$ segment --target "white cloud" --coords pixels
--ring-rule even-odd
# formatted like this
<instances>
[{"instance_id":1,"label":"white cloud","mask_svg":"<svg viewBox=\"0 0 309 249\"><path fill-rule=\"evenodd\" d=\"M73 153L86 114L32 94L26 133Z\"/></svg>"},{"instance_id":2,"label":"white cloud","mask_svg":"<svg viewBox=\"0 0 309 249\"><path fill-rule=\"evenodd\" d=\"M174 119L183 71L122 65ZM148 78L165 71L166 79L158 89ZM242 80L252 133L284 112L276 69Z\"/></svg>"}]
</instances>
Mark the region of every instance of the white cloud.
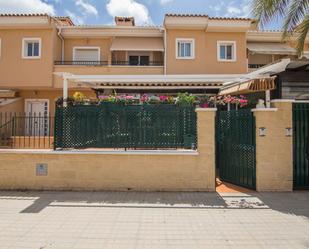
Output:
<instances>
[{"instance_id":1,"label":"white cloud","mask_svg":"<svg viewBox=\"0 0 309 249\"><path fill-rule=\"evenodd\" d=\"M228 6L227 9L227 13L233 15L238 15L242 13L242 10L240 8L232 6Z\"/></svg>"},{"instance_id":2,"label":"white cloud","mask_svg":"<svg viewBox=\"0 0 309 249\"><path fill-rule=\"evenodd\" d=\"M169 4L170 3L174 1L175 0L160 0L160 4L163 5Z\"/></svg>"},{"instance_id":3,"label":"white cloud","mask_svg":"<svg viewBox=\"0 0 309 249\"><path fill-rule=\"evenodd\" d=\"M80 25L80 24L84 24L85 22L84 17L76 14L68 10L65 10L65 14L69 16L72 19L74 23Z\"/></svg>"},{"instance_id":4,"label":"white cloud","mask_svg":"<svg viewBox=\"0 0 309 249\"><path fill-rule=\"evenodd\" d=\"M139 3L133 0L111 0L107 3L106 7L108 14L112 16L112 17L119 16L132 16L135 18L135 22L140 25L147 24L151 24L152 22L149 12L145 5Z\"/></svg>"},{"instance_id":5,"label":"white cloud","mask_svg":"<svg viewBox=\"0 0 309 249\"><path fill-rule=\"evenodd\" d=\"M217 6L221 5L221 9L218 11L220 15L228 17L249 17L251 13L251 8L252 0L242 0L241 2L237 1L231 1L227 4L222 5L223 2L222 1L217 4Z\"/></svg>"},{"instance_id":6,"label":"white cloud","mask_svg":"<svg viewBox=\"0 0 309 249\"><path fill-rule=\"evenodd\" d=\"M48 14L55 15L55 10L52 4L50 4L46 3L41 0L0 0L0 12L3 13L32 13L44 13Z\"/></svg>"},{"instance_id":7,"label":"white cloud","mask_svg":"<svg viewBox=\"0 0 309 249\"><path fill-rule=\"evenodd\" d=\"M85 12L85 13L90 15L92 14L96 16L98 15L98 11L95 6L92 5L84 0L77 0L75 3L75 5L81 7Z\"/></svg>"}]
</instances>

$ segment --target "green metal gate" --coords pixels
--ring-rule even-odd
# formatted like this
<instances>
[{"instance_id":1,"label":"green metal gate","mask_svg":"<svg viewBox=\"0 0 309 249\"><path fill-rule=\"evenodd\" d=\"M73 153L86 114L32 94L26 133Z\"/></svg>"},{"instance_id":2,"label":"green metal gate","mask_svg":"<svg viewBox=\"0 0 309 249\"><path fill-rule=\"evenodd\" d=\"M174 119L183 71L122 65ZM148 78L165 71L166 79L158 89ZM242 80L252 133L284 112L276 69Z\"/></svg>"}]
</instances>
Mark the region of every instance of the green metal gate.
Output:
<instances>
[{"instance_id":1,"label":"green metal gate","mask_svg":"<svg viewBox=\"0 0 309 249\"><path fill-rule=\"evenodd\" d=\"M256 159L255 132L255 119L252 112L248 108L243 110L221 111L217 112L216 129L216 162L219 172L220 179L224 181L248 188L255 189L256 185Z\"/></svg>"},{"instance_id":2,"label":"green metal gate","mask_svg":"<svg viewBox=\"0 0 309 249\"><path fill-rule=\"evenodd\" d=\"M293 131L294 133L293 142L294 174L294 189L309 189L309 103L294 103L293 106Z\"/></svg>"}]
</instances>

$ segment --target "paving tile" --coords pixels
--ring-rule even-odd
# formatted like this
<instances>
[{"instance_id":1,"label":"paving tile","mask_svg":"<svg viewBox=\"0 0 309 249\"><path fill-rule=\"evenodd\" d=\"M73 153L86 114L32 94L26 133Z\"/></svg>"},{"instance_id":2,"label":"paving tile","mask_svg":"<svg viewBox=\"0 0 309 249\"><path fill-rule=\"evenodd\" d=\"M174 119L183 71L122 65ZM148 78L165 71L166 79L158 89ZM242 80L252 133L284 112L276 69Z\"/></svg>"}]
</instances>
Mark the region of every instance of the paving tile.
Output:
<instances>
[{"instance_id":1,"label":"paving tile","mask_svg":"<svg viewBox=\"0 0 309 249\"><path fill-rule=\"evenodd\" d=\"M144 249L153 248L176 249L235 248L291 248L296 249L309 248L309 192L279 193L262 193L238 191L217 193L147 192L12 192L0 191L0 249L118 249L125 248Z\"/></svg>"}]
</instances>

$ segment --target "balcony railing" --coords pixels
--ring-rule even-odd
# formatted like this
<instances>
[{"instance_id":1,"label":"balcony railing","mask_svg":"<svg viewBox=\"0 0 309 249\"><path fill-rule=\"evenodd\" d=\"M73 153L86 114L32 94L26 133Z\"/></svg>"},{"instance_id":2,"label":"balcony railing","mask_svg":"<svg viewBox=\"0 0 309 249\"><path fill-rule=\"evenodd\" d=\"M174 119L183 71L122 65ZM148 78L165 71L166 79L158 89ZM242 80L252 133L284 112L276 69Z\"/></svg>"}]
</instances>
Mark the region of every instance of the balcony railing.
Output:
<instances>
[{"instance_id":1,"label":"balcony railing","mask_svg":"<svg viewBox=\"0 0 309 249\"><path fill-rule=\"evenodd\" d=\"M93 66L106 66L108 65L108 61L55 61L55 65L84 65L88 66L86 65Z\"/></svg>"},{"instance_id":2,"label":"balcony railing","mask_svg":"<svg viewBox=\"0 0 309 249\"><path fill-rule=\"evenodd\" d=\"M164 65L163 61L157 61L141 62L124 61L112 61L112 65L119 66L162 66Z\"/></svg>"},{"instance_id":3,"label":"balcony railing","mask_svg":"<svg viewBox=\"0 0 309 249\"><path fill-rule=\"evenodd\" d=\"M248 68L253 69L257 69L266 65L267 64L248 64Z\"/></svg>"},{"instance_id":4,"label":"balcony railing","mask_svg":"<svg viewBox=\"0 0 309 249\"><path fill-rule=\"evenodd\" d=\"M55 61L54 64L57 65L74 65L93 66L109 66L107 65L118 66L162 66L164 65L163 61L155 61L143 62L135 63L128 61L112 61L109 65L108 61Z\"/></svg>"}]
</instances>

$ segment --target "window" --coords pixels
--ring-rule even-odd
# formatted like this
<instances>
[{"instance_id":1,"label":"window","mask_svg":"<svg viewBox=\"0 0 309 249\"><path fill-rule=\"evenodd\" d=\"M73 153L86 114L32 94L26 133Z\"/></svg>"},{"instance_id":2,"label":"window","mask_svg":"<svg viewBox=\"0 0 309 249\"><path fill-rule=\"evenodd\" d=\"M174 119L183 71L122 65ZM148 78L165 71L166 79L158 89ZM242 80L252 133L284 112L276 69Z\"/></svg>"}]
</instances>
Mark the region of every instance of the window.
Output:
<instances>
[{"instance_id":1,"label":"window","mask_svg":"<svg viewBox=\"0 0 309 249\"><path fill-rule=\"evenodd\" d=\"M80 62L99 62L100 60L100 48L98 47L74 47L73 50L73 61Z\"/></svg>"},{"instance_id":2,"label":"window","mask_svg":"<svg viewBox=\"0 0 309 249\"><path fill-rule=\"evenodd\" d=\"M149 65L149 56L129 56L129 65L138 65L145 66Z\"/></svg>"},{"instance_id":3,"label":"window","mask_svg":"<svg viewBox=\"0 0 309 249\"><path fill-rule=\"evenodd\" d=\"M236 61L236 42L232 41L226 41L228 42L223 41L219 41L218 44L218 61Z\"/></svg>"},{"instance_id":4,"label":"window","mask_svg":"<svg viewBox=\"0 0 309 249\"><path fill-rule=\"evenodd\" d=\"M179 59L194 59L194 40L192 39L176 39L176 58Z\"/></svg>"},{"instance_id":5,"label":"window","mask_svg":"<svg viewBox=\"0 0 309 249\"><path fill-rule=\"evenodd\" d=\"M36 59L41 57L41 39L39 38L25 38L23 39L22 50L22 56L23 58L32 59Z\"/></svg>"}]
</instances>

